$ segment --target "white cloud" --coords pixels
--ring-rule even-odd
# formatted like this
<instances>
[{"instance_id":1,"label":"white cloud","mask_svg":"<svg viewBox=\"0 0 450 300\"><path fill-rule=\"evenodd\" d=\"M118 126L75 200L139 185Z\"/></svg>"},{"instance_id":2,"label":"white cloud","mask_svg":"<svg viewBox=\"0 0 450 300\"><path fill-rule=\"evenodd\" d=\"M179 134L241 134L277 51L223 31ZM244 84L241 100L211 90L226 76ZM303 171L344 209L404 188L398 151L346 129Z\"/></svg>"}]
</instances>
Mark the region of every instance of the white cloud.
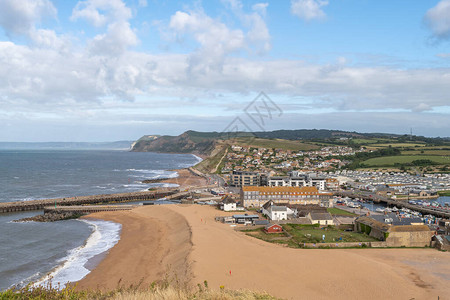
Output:
<instances>
[{"instance_id":1,"label":"white cloud","mask_svg":"<svg viewBox=\"0 0 450 300\"><path fill-rule=\"evenodd\" d=\"M268 52L271 48L270 35L265 19L267 8L270 5L267 3L257 3L252 6L252 11L248 13L244 11L243 6L240 0L222 0L225 4L229 6L232 11L237 17L241 22L243 26L247 29L246 36L246 46L247 50L251 50L256 53L260 54Z\"/></svg>"},{"instance_id":2,"label":"white cloud","mask_svg":"<svg viewBox=\"0 0 450 300\"><path fill-rule=\"evenodd\" d=\"M308 21L316 19L322 19L326 17L326 15L322 9L323 7L328 5L330 2L323 0L291 0L291 12L295 15L304 20Z\"/></svg>"},{"instance_id":3,"label":"white cloud","mask_svg":"<svg viewBox=\"0 0 450 300\"><path fill-rule=\"evenodd\" d=\"M79 1L73 10L71 18L72 21L75 21L79 19L84 19L93 25L98 27L103 26L109 23L128 20L132 17L131 9L127 7L123 1L119 0L88 0L84 1Z\"/></svg>"},{"instance_id":4,"label":"white cloud","mask_svg":"<svg viewBox=\"0 0 450 300\"><path fill-rule=\"evenodd\" d=\"M23 0L19 1L13 0L2 0L0 3L0 26L3 27L7 35L28 35L35 27L36 23L38 23L45 17L55 17L57 12L51 1L47 0Z\"/></svg>"},{"instance_id":5,"label":"white cloud","mask_svg":"<svg viewBox=\"0 0 450 300\"><path fill-rule=\"evenodd\" d=\"M450 38L450 0L441 0L437 5L428 10L425 16L425 21L435 37L440 38L446 39Z\"/></svg>"},{"instance_id":6,"label":"white cloud","mask_svg":"<svg viewBox=\"0 0 450 300\"><path fill-rule=\"evenodd\" d=\"M100 26L104 32L89 39L85 45L72 45L67 39L51 30L36 27L39 18L34 18L26 30L32 43L21 45L0 40L0 113L33 115L37 120L42 116L60 118L69 115L76 119L79 114L89 110L89 114L78 117L100 119L107 112L130 118L143 111L138 121L144 121L156 107L167 115L189 106L192 111L208 109L218 114L240 112L245 106L241 100L252 93L263 91L294 116L278 127L320 126L323 117L329 119L328 126L335 127L345 123L353 130L368 123L367 118L388 128L402 122L420 122L425 125L434 120L444 121L435 127L446 128L444 113L435 118L430 113L449 106L450 85L450 68L407 69L391 67L355 67L343 57L337 58L334 64L314 64L296 60L245 58L237 54L246 51L253 54L253 46L263 52L270 39L264 17L268 7L266 3L256 3L250 11L245 11L241 1L226 2L239 24L233 27L221 19L211 17L201 10L175 12L167 26L180 41L192 39L198 47L189 53L154 55L129 49L140 42L131 24L132 12L120 1L83 1L77 8L74 20L88 20L91 24ZM195 123L196 116L191 115L172 128L189 127L189 122ZM222 94L233 95L234 105L222 98ZM307 124L297 124L299 114L311 122ZM306 112L334 112L330 114L322 113L307 117ZM218 124L222 126L229 120L224 117ZM381 121L388 116L392 117L387 123ZM89 7L90 15L82 12ZM210 118L206 124L217 118Z\"/></svg>"},{"instance_id":7,"label":"white cloud","mask_svg":"<svg viewBox=\"0 0 450 300\"><path fill-rule=\"evenodd\" d=\"M88 0L78 2L72 13L71 20L75 21L79 19L85 19L94 26L99 27L107 25L107 31L103 34L96 35L93 39L88 42L89 50L92 55L99 55L114 56L122 54L129 48L138 44L139 40L135 32L131 27L129 20L132 16L131 10L120 0Z\"/></svg>"},{"instance_id":8,"label":"white cloud","mask_svg":"<svg viewBox=\"0 0 450 300\"><path fill-rule=\"evenodd\" d=\"M147 7L148 3L147 4L147 0L139 0L138 3L139 6L142 7Z\"/></svg>"},{"instance_id":9,"label":"white cloud","mask_svg":"<svg viewBox=\"0 0 450 300\"><path fill-rule=\"evenodd\" d=\"M429 111L433 109L432 108L429 104L423 103L418 104L416 107L415 106L412 110L412 111L417 112Z\"/></svg>"},{"instance_id":10,"label":"white cloud","mask_svg":"<svg viewBox=\"0 0 450 300\"><path fill-rule=\"evenodd\" d=\"M95 36L89 43L89 49L91 54L96 55L101 55L116 56L121 54L125 52L128 47L137 45L139 41L135 33L131 28L129 22L116 22L109 25L106 33Z\"/></svg>"},{"instance_id":11,"label":"white cloud","mask_svg":"<svg viewBox=\"0 0 450 300\"><path fill-rule=\"evenodd\" d=\"M230 53L241 50L245 44L245 38L242 30L236 29L237 30L230 29L223 23L208 16L203 11L186 13L188 12L177 11L170 19L169 28L173 30L177 36L192 35L195 40L201 45L197 52L191 54L189 58L191 69L191 73L198 74L208 73L213 70L221 70L225 57Z\"/></svg>"},{"instance_id":12,"label":"white cloud","mask_svg":"<svg viewBox=\"0 0 450 300\"><path fill-rule=\"evenodd\" d=\"M241 28L233 29L219 19L212 18L206 14L201 8L193 11L178 11L171 17L168 28L172 31L179 41L183 42L187 39L193 38L199 46L195 51L187 55L188 69L190 76L196 77L215 72L221 72L227 58L232 54L243 52L256 53L261 54L266 52L271 49L270 40L270 35L264 19L268 3L258 3L252 6L252 11L248 13L244 12L242 3L238 0L224 0L224 2L237 18L241 24Z\"/></svg>"},{"instance_id":13,"label":"white cloud","mask_svg":"<svg viewBox=\"0 0 450 300\"><path fill-rule=\"evenodd\" d=\"M266 16L266 12L268 5L268 3L257 3L253 5L252 8L255 12L258 12L261 16L265 17Z\"/></svg>"}]
</instances>

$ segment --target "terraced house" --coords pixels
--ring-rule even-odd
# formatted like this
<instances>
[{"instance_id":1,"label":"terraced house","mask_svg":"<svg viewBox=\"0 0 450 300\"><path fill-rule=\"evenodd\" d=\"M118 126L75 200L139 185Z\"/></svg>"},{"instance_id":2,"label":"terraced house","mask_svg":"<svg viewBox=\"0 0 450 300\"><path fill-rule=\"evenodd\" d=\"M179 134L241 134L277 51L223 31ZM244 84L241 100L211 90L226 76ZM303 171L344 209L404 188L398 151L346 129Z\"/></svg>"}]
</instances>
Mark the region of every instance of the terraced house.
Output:
<instances>
[{"instance_id":1,"label":"terraced house","mask_svg":"<svg viewBox=\"0 0 450 300\"><path fill-rule=\"evenodd\" d=\"M320 193L316 187L295 187L281 186L277 187L263 186L243 186L241 189L241 199L244 207L262 207L266 202L271 201L276 204L320 204L321 200L327 199L332 195L329 193Z\"/></svg>"}]
</instances>

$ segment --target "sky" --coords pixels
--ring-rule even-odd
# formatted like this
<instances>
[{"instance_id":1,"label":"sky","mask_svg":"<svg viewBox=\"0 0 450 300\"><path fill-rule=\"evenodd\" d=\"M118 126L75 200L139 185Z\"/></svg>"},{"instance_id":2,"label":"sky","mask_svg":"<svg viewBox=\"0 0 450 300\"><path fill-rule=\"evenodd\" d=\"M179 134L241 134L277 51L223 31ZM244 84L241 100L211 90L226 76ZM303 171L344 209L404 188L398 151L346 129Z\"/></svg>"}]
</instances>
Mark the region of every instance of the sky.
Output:
<instances>
[{"instance_id":1,"label":"sky","mask_svg":"<svg viewBox=\"0 0 450 300\"><path fill-rule=\"evenodd\" d=\"M392 0L302 0L243 1L237 0L180 1L148 0L88 0L84 1L46 0L0 0L0 141L100 141L133 140L148 134L178 135L187 130L208 131L253 131L287 129L333 129L363 132L378 132L450 137L450 0Z\"/></svg>"}]
</instances>

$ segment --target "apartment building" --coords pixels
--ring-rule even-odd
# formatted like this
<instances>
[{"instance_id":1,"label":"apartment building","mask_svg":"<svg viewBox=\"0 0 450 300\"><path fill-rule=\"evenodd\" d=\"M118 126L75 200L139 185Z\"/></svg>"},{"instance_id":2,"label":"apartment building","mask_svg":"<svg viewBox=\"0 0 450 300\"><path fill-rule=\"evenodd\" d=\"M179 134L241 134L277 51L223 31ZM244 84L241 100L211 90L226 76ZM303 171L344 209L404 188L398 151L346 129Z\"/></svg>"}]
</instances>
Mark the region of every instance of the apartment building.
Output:
<instances>
[{"instance_id":1,"label":"apartment building","mask_svg":"<svg viewBox=\"0 0 450 300\"><path fill-rule=\"evenodd\" d=\"M301 187L279 186L275 187L269 186L243 186L241 189L241 200L244 207L262 207L266 202L271 201L276 204L315 204L319 205L322 198L328 198L332 195L329 193L320 193L316 187Z\"/></svg>"}]
</instances>

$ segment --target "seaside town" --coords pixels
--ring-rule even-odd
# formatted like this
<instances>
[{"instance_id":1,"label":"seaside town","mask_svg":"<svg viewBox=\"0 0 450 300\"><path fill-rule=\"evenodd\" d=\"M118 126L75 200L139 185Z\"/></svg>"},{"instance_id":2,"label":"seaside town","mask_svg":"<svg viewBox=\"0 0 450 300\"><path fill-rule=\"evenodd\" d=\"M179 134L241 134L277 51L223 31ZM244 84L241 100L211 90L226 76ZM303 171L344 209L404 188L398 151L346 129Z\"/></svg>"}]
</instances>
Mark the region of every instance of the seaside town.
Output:
<instances>
[{"instance_id":1,"label":"seaside town","mask_svg":"<svg viewBox=\"0 0 450 300\"><path fill-rule=\"evenodd\" d=\"M0 283L0 300L142 300L282 300L302 299L325 300L450 300L450 0L409 1L311 0L185 0L181 1L141 0L0 0Z\"/></svg>"},{"instance_id":2,"label":"seaside town","mask_svg":"<svg viewBox=\"0 0 450 300\"><path fill-rule=\"evenodd\" d=\"M345 157L370 150L361 148L356 151L352 148L343 146L327 147L312 151L293 151L232 145L224 157L219 177L209 177L219 187L211 189L211 194L223 197L219 200L202 202L200 198L198 203L217 204L222 210L240 212L220 219L224 223L255 226L263 229L254 229L250 235L270 241L269 233L284 233L291 236L286 243L298 247L433 247L443 250L450 250L450 210L449 203L438 203L439 192L450 190L450 175L445 173L425 174L411 174L406 172L350 170L342 168L350 162ZM330 238L321 234L324 228L332 228L342 236ZM294 231L292 224L304 225L303 230L309 237L292 238L303 231L300 226ZM317 230L310 232L308 225L318 226ZM349 232L353 234L352 238L348 238Z\"/></svg>"}]
</instances>

